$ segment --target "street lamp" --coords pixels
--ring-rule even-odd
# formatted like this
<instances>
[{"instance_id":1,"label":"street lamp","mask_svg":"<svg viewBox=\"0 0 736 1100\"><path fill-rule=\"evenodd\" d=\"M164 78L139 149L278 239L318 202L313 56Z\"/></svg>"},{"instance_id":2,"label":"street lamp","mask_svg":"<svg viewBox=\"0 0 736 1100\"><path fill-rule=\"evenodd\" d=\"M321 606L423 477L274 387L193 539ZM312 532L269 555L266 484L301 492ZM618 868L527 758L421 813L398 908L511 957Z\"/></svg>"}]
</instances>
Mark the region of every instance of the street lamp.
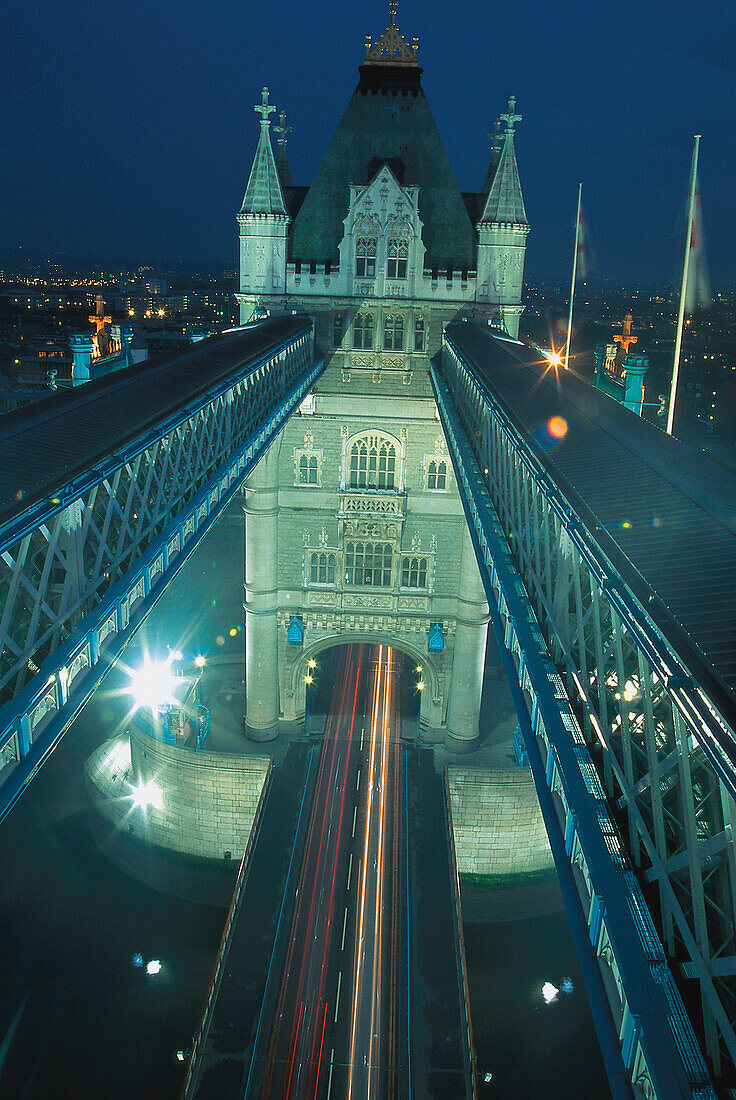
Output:
<instances>
[{"instance_id":1,"label":"street lamp","mask_svg":"<svg viewBox=\"0 0 736 1100\"><path fill-rule=\"evenodd\" d=\"M313 681L313 677L309 673L304 677L305 687L305 735L308 735L309 702L309 688Z\"/></svg>"},{"instance_id":2,"label":"street lamp","mask_svg":"<svg viewBox=\"0 0 736 1100\"><path fill-rule=\"evenodd\" d=\"M308 671L304 678L305 686L305 735L308 735L309 700L309 687L314 682L314 678L311 672L317 667L317 663L315 659L310 659L307 664Z\"/></svg>"},{"instance_id":3,"label":"street lamp","mask_svg":"<svg viewBox=\"0 0 736 1100\"><path fill-rule=\"evenodd\" d=\"M416 685L416 689L418 693L417 708L417 740L420 740L420 726L421 704L421 694L426 686L424 682L421 678ZM416 672L422 672L421 666L418 666Z\"/></svg>"}]
</instances>

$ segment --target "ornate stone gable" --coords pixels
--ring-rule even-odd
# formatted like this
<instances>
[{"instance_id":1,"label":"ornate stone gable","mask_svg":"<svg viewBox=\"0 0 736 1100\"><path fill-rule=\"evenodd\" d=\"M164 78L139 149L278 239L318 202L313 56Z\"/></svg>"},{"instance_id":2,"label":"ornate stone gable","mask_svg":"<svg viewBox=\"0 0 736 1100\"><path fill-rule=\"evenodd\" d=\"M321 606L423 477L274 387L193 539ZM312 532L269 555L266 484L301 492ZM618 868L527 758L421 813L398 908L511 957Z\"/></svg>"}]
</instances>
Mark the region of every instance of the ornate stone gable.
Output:
<instances>
[{"instance_id":1,"label":"ornate stone gable","mask_svg":"<svg viewBox=\"0 0 736 1100\"><path fill-rule=\"evenodd\" d=\"M351 183L348 213L344 220L344 235L339 247L341 272L350 273L354 280L354 290L360 294L379 297L386 293L402 296L415 294L418 281L422 279L426 249L422 240L423 224L419 214L419 187L402 187L389 166L384 163L367 186Z\"/></svg>"}]
</instances>

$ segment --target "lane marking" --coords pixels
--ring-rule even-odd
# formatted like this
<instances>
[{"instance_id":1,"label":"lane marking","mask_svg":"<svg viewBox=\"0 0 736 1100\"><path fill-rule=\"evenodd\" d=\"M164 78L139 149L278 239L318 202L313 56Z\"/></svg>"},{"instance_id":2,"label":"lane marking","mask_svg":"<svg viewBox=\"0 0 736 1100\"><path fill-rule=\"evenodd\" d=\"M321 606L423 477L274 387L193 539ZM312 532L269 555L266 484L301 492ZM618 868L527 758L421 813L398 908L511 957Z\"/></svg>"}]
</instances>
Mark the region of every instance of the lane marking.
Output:
<instances>
[{"instance_id":1,"label":"lane marking","mask_svg":"<svg viewBox=\"0 0 736 1100\"><path fill-rule=\"evenodd\" d=\"M346 929L346 925L348 913L348 909L346 905L344 912L344 916L341 947L341 950L344 950L345 943Z\"/></svg>"},{"instance_id":2,"label":"lane marking","mask_svg":"<svg viewBox=\"0 0 736 1100\"><path fill-rule=\"evenodd\" d=\"M334 1023L336 1023L338 1018L341 983L341 970L338 974L337 990L336 999L336 1004L334 1018Z\"/></svg>"},{"instance_id":3,"label":"lane marking","mask_svg":"<svg viewBox=\"0 0 736 1100\"><path fill-rule=\"evenodd\" d=\"M327 1094L327 1100L330 1100L332 1083L332 1079L334 1064L334 1047L331 1051L330 1065Z\"/></svg>"},{"instance_id":4,"label":"lane marking","mask_svg":"<svg viewBox=\"0 0 736 1100\"><path fill-rule=\"evenodd\" d=\"M356 791L359 791L360 787L360 783L361 771L362 770L358 769L356 783Z\"/></svg>"},{"instance_id":5,"label":"lane marking","mask_svg":"<svg viewBox=\"0 0 736 1100\"><path fill-rule=\"evenodd\" d=\"M350 854L347 881L347 890L350 890L351 877L353 858L353 853L351 852Z\"/></svg>"},{"instance_id":6,"label":"lane marking","mask_svg":"<svg viewBox=\"0 0 736 1100\"><path fill-rule=\"evenodd\" d=\"M357 813L357 804L354 808L354 812L352 828L352 837L355 838L355 833Z\"/></svg>"}]
</instances>

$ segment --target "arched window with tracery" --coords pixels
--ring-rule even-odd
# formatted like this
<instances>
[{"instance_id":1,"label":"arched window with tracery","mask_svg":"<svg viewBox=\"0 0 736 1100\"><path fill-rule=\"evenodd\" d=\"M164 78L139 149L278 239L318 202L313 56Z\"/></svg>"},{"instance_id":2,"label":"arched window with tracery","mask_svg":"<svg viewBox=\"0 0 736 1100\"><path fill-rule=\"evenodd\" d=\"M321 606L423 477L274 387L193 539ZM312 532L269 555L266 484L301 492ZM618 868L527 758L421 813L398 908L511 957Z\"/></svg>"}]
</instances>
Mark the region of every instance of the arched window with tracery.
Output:
<instances>
[{"instance_id":1,"label":"arched window with tracery","mask_svg":"<svg viewBox=\"0 0 736 1100\"><path fill-rule=\"evenodd\" d=\"M350 445L348 457L348 484L350 489L373 489L392 490L398 488L398 467L396 446L389 438L376 434L367 434L353 440Z\"/></svg>"},{"instance_id":2,"label":"arched window with tracery","mask_svg":"<svg viewBox=\"0 0 736 1100\"><path fill-rule=\"evenodd\" d=\"M371 278L375 276L376 262L377 241L375 237L370 237L362 236L357 238L356 245L356 276Z\"/></svg>"},{"instance_id":3,"label":"arched window with tracery","mask_svg":"<svg viewBox=\"0 0 736 1100\"><path fill-rule=\"evenodd\" d=\"M435 491L447 489L447 459L434 458L429 461L427 469L427 489Z\"/></svg>"},{"instance_id":4,"label":"arched window with tracery","mask_svg":"<svg viewBox=\"0 0 736 1100\"><path fill-rule=\"evenodd\" d=\"M389 237L387 244L387 277L390 279L405 279L407 276L407 269L409 249L409 241L404 237Z\"/></svg>"}]
</instances>

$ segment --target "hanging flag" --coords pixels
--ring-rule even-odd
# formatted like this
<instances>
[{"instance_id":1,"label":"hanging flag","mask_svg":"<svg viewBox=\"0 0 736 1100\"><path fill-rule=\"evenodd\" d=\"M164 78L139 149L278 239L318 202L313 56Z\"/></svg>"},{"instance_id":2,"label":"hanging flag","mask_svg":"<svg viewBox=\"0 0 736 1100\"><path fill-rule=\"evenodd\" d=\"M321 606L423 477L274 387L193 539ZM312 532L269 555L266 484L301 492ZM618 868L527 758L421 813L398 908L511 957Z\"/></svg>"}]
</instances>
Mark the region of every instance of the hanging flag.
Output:
<instances>
[{"instance_id":1,"label":"hanging flag","mask_svg":"<svg viewBox=\"0 0 736 1100\"><path fill-rule=\"evenodd\" d=\"M587 228L583 214L582 206L580 206L578 219L577 250L576 281L584 281L588 276L590 265L588 234Z\"/></svg>"},{"instance_id":2,"label":"hanging flag","mask_svg":"<svg viewBox=\"0 0 736 1100\"><path fill-rule=\"evenodd\" d=\"M700 197L699 184L696 179L695 194L692 225L689 244L689 258L685 305L685 312L689 314L698 308L707 308L711 303L711 292L706 260L702 213Z\"/></svg>"}]
</instances>

